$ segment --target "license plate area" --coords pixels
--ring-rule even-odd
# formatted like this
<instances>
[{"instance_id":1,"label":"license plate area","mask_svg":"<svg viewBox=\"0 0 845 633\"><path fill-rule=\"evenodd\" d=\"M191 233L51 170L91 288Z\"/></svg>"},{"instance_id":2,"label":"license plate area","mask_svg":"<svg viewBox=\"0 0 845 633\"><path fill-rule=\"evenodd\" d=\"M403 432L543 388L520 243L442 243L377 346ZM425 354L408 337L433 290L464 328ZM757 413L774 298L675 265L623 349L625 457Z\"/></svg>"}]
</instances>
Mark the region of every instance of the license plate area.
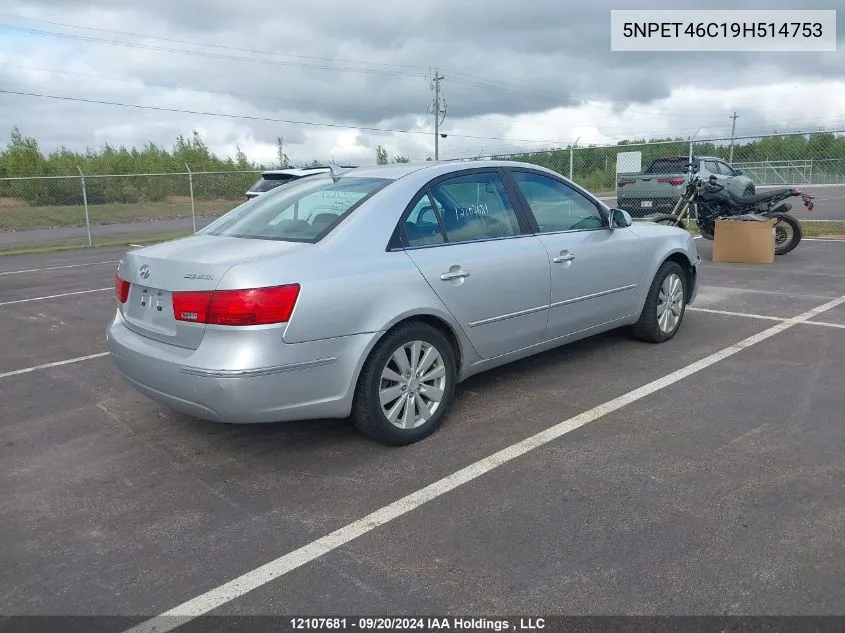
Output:
<instances>
[{"instance_id":1,"label":"license plate area","mask_svg":"<svg viewBox=\"0 0 845 633\"><path fill-rule=\"evenodd\" d=\"M642 209L643 208L652 208L652 201L648 200L649 201L641 201L640 205Z\"/></svg>"},{"instance_id":2,"label":"license plate area","mask_svg":"<svg viewBox=\"0 0 845 633\"><path fill-rule=\"evenodd\" d=\"M173 313L171 292L139 285L134 285L128 301L127 316L144 327L171 336L176 334L176 324Z\"/></svg>"}]
</instances>

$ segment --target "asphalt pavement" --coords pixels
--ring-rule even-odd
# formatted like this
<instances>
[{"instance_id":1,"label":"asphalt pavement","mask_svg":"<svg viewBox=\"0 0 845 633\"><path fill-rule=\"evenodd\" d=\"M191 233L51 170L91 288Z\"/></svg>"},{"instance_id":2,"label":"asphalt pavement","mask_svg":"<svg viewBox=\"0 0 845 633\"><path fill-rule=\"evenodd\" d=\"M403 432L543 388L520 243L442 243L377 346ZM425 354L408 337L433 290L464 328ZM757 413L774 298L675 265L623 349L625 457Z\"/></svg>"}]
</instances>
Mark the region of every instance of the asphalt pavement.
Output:
<instances>
[{"instance_id":1,"label":"asphalt pavement","mask_svg":"<svg viewBox=\"0 0 845 633\"><path fill-rule=\"evenodd\" d=\"M665 345L646 345L617 330L474 377L459 387L454 411L436 434L408 448L387 448L360 436L343 420L244 426L200 422L159 407L127 386L104 355L104 331L115 309L110 287L121 249L0 257L0 469L3 473L0 566L0 615L122 615L138 622L194 599L215 614L291 615L364 614L506 615L513 614L842 614L845 606L845 487L842 375L845 371L845 302L808 318L816 324L788 320L845 295L845 242L805 240L795 251L766 266L710 263L711 242L696 240L703 258L700 296L674 339ZM588 421L518 456L495 463L454 489L442 488L442 479L573 418ZM334 531L346 535L354 522L430 485L443 489L429 500L362 527L338 547L313 544ZM300 563L289 567L261 567L289 553ZM242 574L250 580L221 589Z\"/></svg>"}]
</instances>

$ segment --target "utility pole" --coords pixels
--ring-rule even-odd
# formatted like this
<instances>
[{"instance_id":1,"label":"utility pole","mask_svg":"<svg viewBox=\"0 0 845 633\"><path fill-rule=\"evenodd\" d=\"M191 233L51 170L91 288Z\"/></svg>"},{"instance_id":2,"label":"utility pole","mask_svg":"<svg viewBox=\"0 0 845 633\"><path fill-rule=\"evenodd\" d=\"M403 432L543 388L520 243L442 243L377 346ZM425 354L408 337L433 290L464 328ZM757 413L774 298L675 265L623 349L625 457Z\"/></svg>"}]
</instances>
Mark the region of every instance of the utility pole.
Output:
<instances>
[{"instance_id":1,"label":"utility pole","mask_svg":"<svg viewBox=\"0 0 845 633\"><path fill-rule=\"evenodd\" d=\"M435 70L433 82L434 96L433 106L434 120L435 161L439 160L439 148L440 126L445 117L445 107L441 109L441 104L440 83L445 77L439 74L439 70Z\"/></svg>"},{"instance_id":2,"label":"utility pole","mask_svg":"<svg viewBox=\"0 0 845 633\"><path fill-rule=\"evenodd\" d=\"M735 110L731 117L728 117L732 119L732 126L730 147L729 164L733 164L733 153L735 132L736 124L736 120L739 116Z\"/></svg>"}]
</instances>

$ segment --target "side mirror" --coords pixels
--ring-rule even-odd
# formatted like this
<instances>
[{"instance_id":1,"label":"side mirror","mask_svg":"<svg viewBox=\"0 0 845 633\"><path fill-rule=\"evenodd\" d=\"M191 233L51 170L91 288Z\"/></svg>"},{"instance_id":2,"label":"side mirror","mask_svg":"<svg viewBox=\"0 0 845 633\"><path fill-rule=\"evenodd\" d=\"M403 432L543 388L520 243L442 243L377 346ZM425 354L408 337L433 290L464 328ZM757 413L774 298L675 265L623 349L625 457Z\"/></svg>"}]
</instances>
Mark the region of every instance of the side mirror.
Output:
<instances>
[{"instance_id":1,"label":"side mirror","mask_svg":"<svg viewBox=\"0 0 845 633\"><path fill-rule=\"evenodd\" d=\"M735 175L743 175L743 171L738 169L735 169L734 172Z\"/></svg>"},{"instance_id":2,"label":"side mirror","mask_svg":"<svg viewBox=\"0 0 845 633\"><path fill-rule=\"evenodd\" d=\"M633 223L632 216L627 212L621 209L614 208L610 210L610 228L622 227L623 228L630 227Z\"/></svg>"}]
</instances>

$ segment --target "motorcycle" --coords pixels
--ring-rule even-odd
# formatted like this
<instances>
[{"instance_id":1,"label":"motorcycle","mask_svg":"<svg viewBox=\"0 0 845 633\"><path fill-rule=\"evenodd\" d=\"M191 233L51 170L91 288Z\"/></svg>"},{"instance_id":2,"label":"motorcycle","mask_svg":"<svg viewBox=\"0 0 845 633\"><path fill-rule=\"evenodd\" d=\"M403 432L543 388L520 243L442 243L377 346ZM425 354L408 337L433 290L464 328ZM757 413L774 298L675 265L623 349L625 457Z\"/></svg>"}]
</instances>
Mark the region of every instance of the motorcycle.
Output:
<instances>
[{"instance_id":1,"label":"motorcycle","mask_svg":"<svg viewBox=\"0 0 845 633\"><path fill-rule=\"evenodd\" d=\"M671 214L655 214L643 218L657 223L678 226L686 229L684 218L690 215L695 217L701 236L709 240L714 240L715 221L720 218L751 214L776 219L775 229L775 255L786 254L795 248L801 240L802 234L800 223L789 212L793 206L784 200L794 197L800 197L809 212L813 211L813 196L793 187L768 191L764 193L745 196L739 196L730 191L713 176L706 182L696 175L689 181ZM694 166L690 165L686 168L695 171Z\"/></svg>"}]
</instances>

